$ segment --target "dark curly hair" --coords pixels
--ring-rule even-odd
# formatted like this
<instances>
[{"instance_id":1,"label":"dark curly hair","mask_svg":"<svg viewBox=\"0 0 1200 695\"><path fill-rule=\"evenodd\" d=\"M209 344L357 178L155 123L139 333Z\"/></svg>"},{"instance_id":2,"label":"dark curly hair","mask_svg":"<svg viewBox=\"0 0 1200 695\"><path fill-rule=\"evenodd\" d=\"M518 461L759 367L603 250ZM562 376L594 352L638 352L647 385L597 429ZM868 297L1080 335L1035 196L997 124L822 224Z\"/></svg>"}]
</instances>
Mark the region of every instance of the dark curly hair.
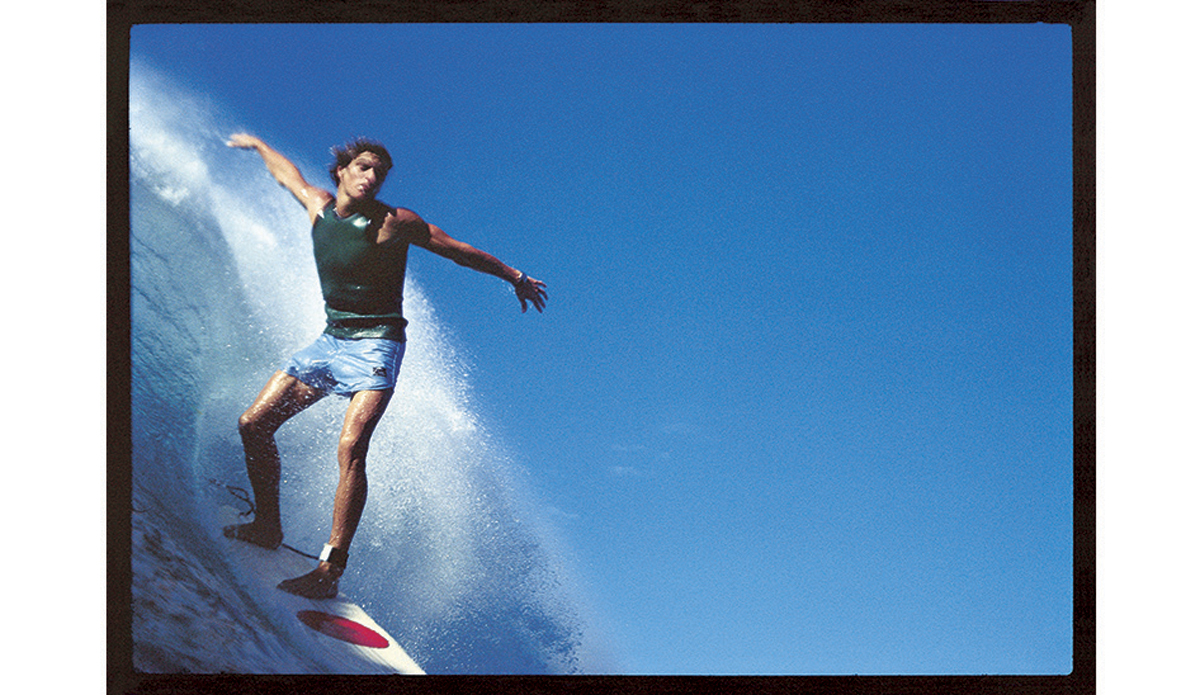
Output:
<instances>
[{"instance_id":1,"label":"dark curly hair","mask_svg":"<svg viewBox=\"0 0 1200 695\"><path fill-rule=\"evenodd\" d=\"M369 152L379 157L382 163L382 174L380 184L393 166L392 158L386 148L379 142L365 138L358 138L342 146L330 148L335 160L329 166L328 171L335 185L338 185L337 170L350 164L356 157L365 152Z\"/></svg>"}]
</instances>

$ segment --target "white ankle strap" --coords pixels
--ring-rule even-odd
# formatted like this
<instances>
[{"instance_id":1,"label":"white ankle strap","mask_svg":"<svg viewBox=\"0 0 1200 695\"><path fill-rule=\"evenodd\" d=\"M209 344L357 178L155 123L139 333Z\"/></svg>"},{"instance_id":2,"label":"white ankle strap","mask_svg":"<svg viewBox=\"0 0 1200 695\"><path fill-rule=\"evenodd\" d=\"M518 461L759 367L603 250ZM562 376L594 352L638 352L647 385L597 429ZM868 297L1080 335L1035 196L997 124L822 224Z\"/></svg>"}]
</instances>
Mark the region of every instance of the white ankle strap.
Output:
<instances>
[{"instance_id":1,"label":"white ankle strap","mask_svg":"<svg viewBox=\"0 0 1200 695\"><path fill-rule=\"evenodd\" d=\"M323 562L327 562L341 568L345 569L348 558L348 551L340 549L326 543L318 559Z\"/></svg>"}]
</instances>

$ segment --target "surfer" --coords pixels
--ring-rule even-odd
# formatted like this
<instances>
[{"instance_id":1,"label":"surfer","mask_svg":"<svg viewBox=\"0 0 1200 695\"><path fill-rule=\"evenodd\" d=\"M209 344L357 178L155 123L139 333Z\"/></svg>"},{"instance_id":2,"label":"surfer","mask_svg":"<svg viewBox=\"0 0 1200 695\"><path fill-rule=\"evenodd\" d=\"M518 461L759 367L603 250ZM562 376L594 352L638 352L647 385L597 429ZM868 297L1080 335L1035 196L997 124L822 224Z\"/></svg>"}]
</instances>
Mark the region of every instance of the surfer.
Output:
<instances>
[{"instance_id":1,"label":"surfer","mask_svg":"<svg viewBox=\"0 0 1200 695\"><path fill-rule=\"evenodd\" d=\"M279 503L280 459L273 435L286 421L331 392L350 399L337 447L339 477L335 493L331 535L313 571L279 583L279 589L308 598L335 597L367 496L366 458L370 439L392 396L405 348L407 322L402 315L402 294L408 248L414 244L462 265L510 281L524 313L530 303L541 313L546 302L545 284L507 265L491 255L453 238L409 209L390 207L375 198L393 164L391 156L381 144L363 138L333 150L335 160L328 168L336 193L309 184L292 162L258 138L241 132L230 137L228 146L258 151L271 175L306 208L312 227L313 248L327 316L326 328L314 343L296 353L272 376L238 422L249 477L256 504L253 522L224 528L224 535L274 550L283 542Z\"/></svg>"}]
</instances>

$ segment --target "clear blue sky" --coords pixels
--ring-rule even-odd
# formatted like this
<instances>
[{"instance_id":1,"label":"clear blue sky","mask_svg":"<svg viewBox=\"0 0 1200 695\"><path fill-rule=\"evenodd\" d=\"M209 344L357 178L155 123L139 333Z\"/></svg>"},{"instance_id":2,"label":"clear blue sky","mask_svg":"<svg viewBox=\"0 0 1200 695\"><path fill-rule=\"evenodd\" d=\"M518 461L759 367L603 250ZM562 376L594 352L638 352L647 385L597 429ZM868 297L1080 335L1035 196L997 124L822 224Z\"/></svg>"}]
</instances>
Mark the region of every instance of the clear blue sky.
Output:
<instances>
[{"instance_id":1,"label":"clear blue sky","mask_svg":"<svg viewBox=\"0 0 1200 695\"><path fill-rule=\"evenodd\" d=\"M1072 496L1071 155L1070 30L1056 25L182 25L134 27L132 54L237 113L244 127L299 161L324 164L329 146L360 134L383 140L400 160L380 195L547 282L551 298L545 315L522 315L497 282L415 251L409 265L475 366L471 379L487 422L526 468L579 563L592 600L629 671L643 673L1066 673L1071 667Z\"/></svg>"}]
</instances>

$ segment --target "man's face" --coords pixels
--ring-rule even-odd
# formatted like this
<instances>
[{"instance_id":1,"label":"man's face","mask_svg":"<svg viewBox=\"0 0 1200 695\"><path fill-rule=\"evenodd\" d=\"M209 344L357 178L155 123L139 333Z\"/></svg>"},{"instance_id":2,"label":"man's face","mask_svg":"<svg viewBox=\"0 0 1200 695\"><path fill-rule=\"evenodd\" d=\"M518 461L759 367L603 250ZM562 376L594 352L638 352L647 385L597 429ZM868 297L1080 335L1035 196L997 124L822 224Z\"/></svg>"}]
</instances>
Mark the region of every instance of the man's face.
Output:
<instances>
[{"instance_id":1,"label":"man's face","mask_svg":"<svg viewBox=\"0 0 1200 695\"><path fill-rule=\"evenodd\" d=\"M341 188L353 199L370 199L374 197L382 183L386 174L382 167L382 163L378 156L370 152L363 152L356 157L346 166L338 169L338 176Z\"/></svg>"}]
</instances>

